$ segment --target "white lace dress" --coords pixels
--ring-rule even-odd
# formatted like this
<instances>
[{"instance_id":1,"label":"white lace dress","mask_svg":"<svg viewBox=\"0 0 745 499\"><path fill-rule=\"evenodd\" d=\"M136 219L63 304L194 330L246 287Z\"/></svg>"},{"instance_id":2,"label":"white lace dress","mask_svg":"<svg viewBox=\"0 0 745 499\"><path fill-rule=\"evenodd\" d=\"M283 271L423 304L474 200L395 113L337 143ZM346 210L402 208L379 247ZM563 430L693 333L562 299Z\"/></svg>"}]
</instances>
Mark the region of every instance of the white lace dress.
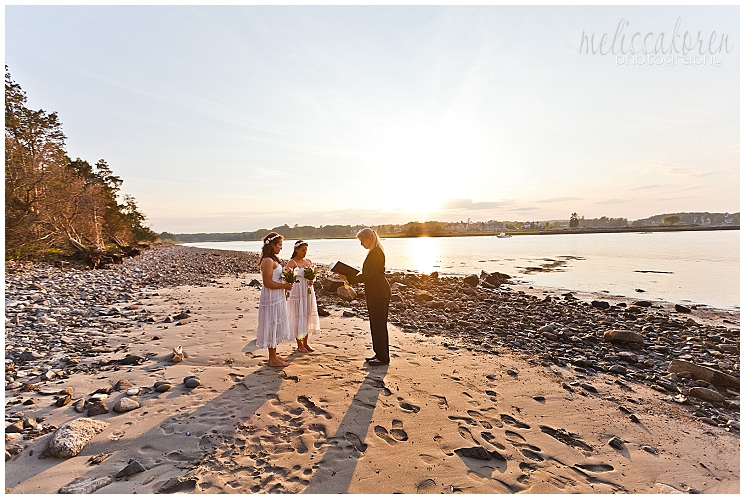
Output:
<instances>
[{"instance_id":1,"label":"white lace dress","mask_svg":"<svg viewBox=\"0 0 745 499\"><path fill-rule=\"evenodd\" d=\"M314 337L321 334L320 321L317 309L317 302L315 292L312 286L308 288L308 281L304 278L304 269L299 267L295 269L298 276L298 282L294 284L289 297L287 305L290 332L295 338L299 340L304 338L310 334ZM310 294L307 293L310 288Z\"/></svg>"},{"instance_id":2,"label":"white lace dress","mask_svg":"<svg viewBox=\"0 0 745 499\"><path fill-rule=\"evenodd\" d=\"M284 289L270 289L262 286L259 302L259 313L257 335L257 348L276 348L278 344L283 341L289 341L294 338L290 331L288 322L286 298ZM277 283L282 283L281 278L282 268L281 264L276 266L272 273L272 280Z\"/></svg>"}]
</instances>

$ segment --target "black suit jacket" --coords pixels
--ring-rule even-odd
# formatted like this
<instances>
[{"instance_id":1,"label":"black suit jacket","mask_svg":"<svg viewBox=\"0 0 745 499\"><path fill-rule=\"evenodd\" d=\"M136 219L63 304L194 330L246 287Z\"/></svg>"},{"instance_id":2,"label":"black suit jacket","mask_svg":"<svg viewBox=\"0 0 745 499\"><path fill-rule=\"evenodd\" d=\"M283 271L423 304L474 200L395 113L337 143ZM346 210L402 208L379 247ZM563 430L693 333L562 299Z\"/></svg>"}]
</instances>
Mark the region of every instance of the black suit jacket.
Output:
<instances>
[{"instance_id":1,"label":"black suit jacket","mask_svg":"<svg viewBox=\"0 0 745 499\"><path fill-rule=\"evenodd\" d=\"M391 292L387 279L385 277L385 256L383 251L377 247L370 250L363 264L362 273L348 278L349 284L365 283L365 293L368 301L378 299L382 299L389 300Z\"/></svg>"}]
</instances>

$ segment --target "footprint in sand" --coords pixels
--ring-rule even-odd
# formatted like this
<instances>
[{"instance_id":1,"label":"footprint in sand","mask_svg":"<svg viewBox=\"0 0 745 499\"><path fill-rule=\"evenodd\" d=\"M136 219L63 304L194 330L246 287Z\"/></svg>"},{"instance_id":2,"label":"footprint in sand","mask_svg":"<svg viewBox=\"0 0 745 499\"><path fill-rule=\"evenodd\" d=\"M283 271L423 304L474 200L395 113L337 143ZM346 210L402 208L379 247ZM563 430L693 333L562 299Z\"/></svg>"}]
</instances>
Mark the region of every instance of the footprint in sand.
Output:
<instances>
[{"instance_id":1,"label":"footprint in sand","mask_svg":"<svg viewBox=\"0 0 745 499\"><path fill-rule=\"evenodd\" d=\"M393 437L395 439L399 441L408 441L408 435L403 428L403 421L395 419L392 422L392 429L390 433Z\"/></svg>"},{"instance_id":2,"label":"footprint in sand","mask_svg":"<svg viewBox=\"0 0 745 499\"><path fill-rule=\"evenodd\" d=\"M501 450L506 450L506 447L500 443L496 441L494 435L493 435L489 432L481 432L481 436L484 440L497 448Z\"/></svg>"},{"instance_id":3,"label":"footprint in sand","mask_svg":"<svg viewBox=\"0 0 745 499\"><path fill-rule=\"evenodd\" d=\"M344 436L346 440L350 442L358 452L365 452L367 445L363 443L359 437L355 434L351 432L346 432Z\"/></svg>"},{"instance_id":4,"label":"footprint in sand","mask_svg":"<svg viewBox=\"0 0 745 499\"><path fill-rule=\"evenodd\" d=\"M448 416L448 419L452 421L462 421L467 424L473 426L477 426L477 424L472 418L459 416Z\"/></svg>"},{"instance_id":5,"label":"footprint in sand","mask_svg":"<svg viewBox=\"0 0 745 499\"><path fill-rule=\"evenodd\" d=\"M506 423L515 427L525 429L530 429L530 426L523 422L518 420L511 416L506 414L500 414L500 418Z\"/></svg>"},{"instance_id":6,"label":"footprint in sand","mask_svg":"<svg viewBox=\"0 0 745 499\"><path fill-rule=\"evenodd\" d=\"M540 427L541 431L569 446L588 451L592 451L593 447L580 439L578 435L569 432L563 429L556 429L546 426L541 425Z\"/></svg>"},{"instance_id":7,"label":"footprint in sand","mask_svg":"<svg viewBox=\"0 0 745 499\"><path fill-rule=\"evenodd\" d=\"M417 484L416 488L418 493L435 493L438 489L437 483L432 479L425 479Z\"/></svg>"},{"instance_id":8,"label":"footprint in sand","mask_svg":"<svg viewBox=\"0 0 745 499\"><path fill-rule=\"evenodd\" d=\"M125 434L126 433L122 430L118 430L114 432L113 432L110 437L110 440L115 441L117 441L121 439Z\"/></svg>"},{"instance_id":9,"label":"footprint in sand","mask_svg":"<svg viewBox=\"0 0 745 499\"><path fill-rule=\"evenodd\" d=\"M374 427L374 434L390 445L393 445L397 443L389 434L388 430L382 426L378 425Z\"/></svg>"},{"instance_id":10,"label":"footprint in sand","mask_svg":"<svg viewBox=\"0 0 745 499\"><path fill-rule=\"evenodd\" d=\"M614 470L613 466L605 464L579 464L574 466L576 466L583 469L587 471L596 472L609 472Z\"/></svg>"},{"instance_id":11,"label":"footprint in sand","mask_svg":"<svg viewBox=\"0 0 745 499\"><path fill-rule=\"evenodd\" d=\"M508 438L514 438L519 439L524 442L527 440L518 433L509 430L505 430L505 436Z\"/></svg>"},{"instance_id":12,"label":"footprint in sand","mask_svg":"<svg viewBox=\"0 0 745 499\"><path fill-rule=\"evenodd\" d=\"M442 409L447 409L448 405L446 397L437 395L430 395L430 398L434 398L437 402L439 408Z\"/></svg>"},{"instance_id":13,"label":"footprint in sand","mask_svg":"<svg viewBox=\"0 0 745 499\"><path fill-rule=\"evenodd\" d=\"M420 407L409 403L407 402L400 402L399 407L405 412L413 413L417 413L420 411Z\"/></svg>"},{"instance_id":14,"label":"footprint in sand","mask_svg":"<svg viewBox=\"0 0 745 499\"><path fill-rule=\"evenodd\" d=\"M545 460L544 459L544 458L535 452L529 449L522 449L521 452L523 455L529 459L540 462Z\"/></svg>"},{"instance_id":15,"label":"footprint in sand","mask_svg":"<svg viewBox=\"0 0 745 499\"><path fill-rule=\"evenodd\" d=\"M425 463L430 465L441 462L443 459L427 454L420 454L419 456Z\"/></svg>"},{"instance_id":16,"label":"footprint in sand","mask_svg":"<svg viewBox=\"0 0 745 499\"><path fill-rule=\"evenodd\" d=\"M297 437L293 440L292 444L296 452L300 454L304 454L308 452L308 448L307 446L301 437Z\"/></svg>"},{"instance_id":17,"label":"footprint in sand","mask_svg":"<svg viewBox=\"0 0 745 499\"><path fill-rule=\"evenodd\" d=\"M519 465L520 470L522 471L533 472L537 470L538 466L537 465L523 462L522 461Z\"/></svg>"},{"instance_id":18,"label":"footprint in sand","mask_svg":"<svg viewBox=\"0 0 745 499\"><path fill-rule=\"evenodd\" d=\"M372 378L367 381L371 386L384 390L383 391L384 395L389 396L392 394L391 390L387 387L385 385L383 379Z\"/></svg>"},{"instance_id":19,"label":"footprint in sand","mask_svg":"<svg viewBox=\"0 0 745 499\"><path fill-rule=\"evenodd\" d=\"M463 426L459 425L458 430L461 437L465 439L473 442L477 444L478 444L478 442L472 435L469 429Z\"/></svg>"},{"instance_id":20,"label":"footprint in sand","mask_svg":"<svg viewBox=\"0 0 745 499\"><path fill-rule=\"evenodd\" d=\"M297 401L304 406L311 412L317 415L321 415L328 419L332 419L331 414L319 407L306 396L301 395L297 397Z\"/></svg>"},{"instance_id":21,"label":"footprint in sand","mask_svg":"<svg viewBox=\"0 0 745 499\"><path fill-rule=\"evenodd\" d=\"M278 376L283 379L294 381L296 383L300 382L298 376L293 375L289 375L283 370L278 372Z\"/></svg>"}]
</instances>

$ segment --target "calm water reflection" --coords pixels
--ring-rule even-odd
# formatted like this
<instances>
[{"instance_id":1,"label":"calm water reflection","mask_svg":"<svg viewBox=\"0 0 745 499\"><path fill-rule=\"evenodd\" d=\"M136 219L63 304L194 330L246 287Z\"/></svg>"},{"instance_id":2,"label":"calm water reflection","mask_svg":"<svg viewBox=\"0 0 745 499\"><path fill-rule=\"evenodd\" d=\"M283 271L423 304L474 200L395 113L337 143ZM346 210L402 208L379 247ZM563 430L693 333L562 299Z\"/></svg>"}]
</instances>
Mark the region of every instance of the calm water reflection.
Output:
<instances>
[{"instance_id":1,"label":"calm water reflection","mask_svg":"<svg viewBox=\"0 0 745 499\"><path fill-rule=\"evenodd\" d=\"M428 273L436 271L442 274L462 274L499 271L515 276L520 280L538 286L594 292L604 291L629 297L706 304L712 307L734 309L739 307L739 231L709 231L705 232L588 234L517 236L504 240L493 236L383 239L388 268ZM356 239L340 240L321 239L309 241L308 257L319 263L328 263L339 260L361 268L366 252ZM261 241L243 242L192 243L188 246L249 251L260 251ZM293 240L289 240L280 256L285 260L291 256ZM529 268L551 269L536 272ZM635 292L643 288L645 293Z\"/></svg>"}]
</instances>

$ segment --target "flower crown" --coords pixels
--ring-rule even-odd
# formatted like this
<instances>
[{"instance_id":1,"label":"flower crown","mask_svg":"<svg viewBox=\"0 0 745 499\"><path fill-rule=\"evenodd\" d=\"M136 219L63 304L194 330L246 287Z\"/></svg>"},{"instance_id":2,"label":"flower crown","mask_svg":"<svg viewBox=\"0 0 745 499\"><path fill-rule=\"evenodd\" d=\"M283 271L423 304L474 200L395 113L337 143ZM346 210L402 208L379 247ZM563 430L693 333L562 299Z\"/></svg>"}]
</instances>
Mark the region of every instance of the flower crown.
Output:
<instances>
[{"instance_id":1,"label":"flower crown","mask_svg":"<svg viewBox=\"0 0 745 499\"><path fill-rule=\"evenodd\" d=\"M269 244L275 239L282 236L279 235L281 234L275 234L275 235L270 238L269 238L264 241L264 245L268 245Z\"/></svg>"},{"instance_id":2,"label":"flower crown","mask_svg":"<svg viewBox=\"0 0 745 499\"><path fill-rule=\"evenodd\" d=\"M294 248L297 248L303 245L307 245L308 243L302 240L298 240L294 245Z\"/></svg>"}]
</instances>

